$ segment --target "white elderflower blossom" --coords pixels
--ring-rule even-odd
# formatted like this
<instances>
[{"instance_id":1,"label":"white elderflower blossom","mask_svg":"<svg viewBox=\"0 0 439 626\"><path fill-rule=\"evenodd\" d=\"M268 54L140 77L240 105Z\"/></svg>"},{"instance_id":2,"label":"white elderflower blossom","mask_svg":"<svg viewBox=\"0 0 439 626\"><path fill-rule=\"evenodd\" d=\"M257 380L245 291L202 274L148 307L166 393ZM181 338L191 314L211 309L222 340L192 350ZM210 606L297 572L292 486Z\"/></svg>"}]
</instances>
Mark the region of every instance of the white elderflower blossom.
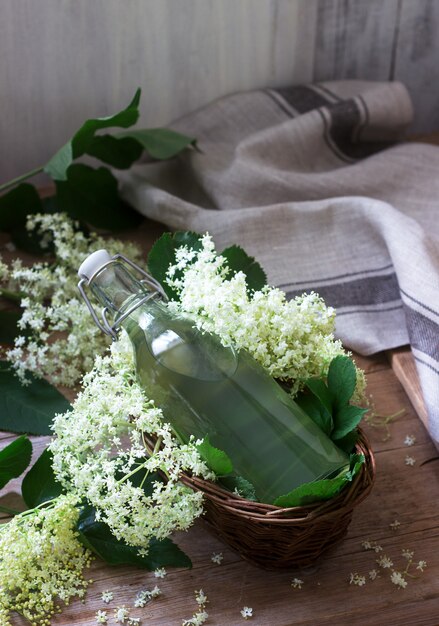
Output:
<instances>
[{"instance_id":1,"label":"white elderflower blossom","mask_svg":"<svg viewBox=\"0 0 439 626\"><path fill-rule=\"evenodd\" d=\"M393 571L390 577L391 582L395 585L401 588L406 588L408 583L406 581L401 573L397 571Z\"/></svg>"},{"instance_id":2,"label":"white elderflower blossom","mask_svg":"<svg viewBox=\"0 0 439 626\"><path fill-rule=\"evenodd\" d=\"M390 523L389 526L392 530L397 530L398 528L401 524L398 520L394 520L394 522Z\"/></svg>"},{"instance_id":3,"label":"white elderflower blossom","mask_svg":"<svg viewBox=\"0 0 439 626\"><path fill-rule=\"evenodd\" d=\"M365 585L366 584L366 580L365 576L359 575L357 572L353 573L351 571L349 579L349 584L352 584L360 587Z\"/></svg>"},{"instance_id":4,"label":"white elderflower blossom","mask_svg":"<svg viewBox=\"0 0 439 626\"><path fill-rule=\"evenodd\" d=\"M293 588L297 588L301 589L304 582L303 580L297 578L293 578L291 585Z\"/></svg>"},{"instance_id":5,"label":"white elderflower blossom","mask_svg":"<svg viewBox=\"0 0 439 626\"><path fill-rule=\"evenodd\" d=\"M16 516L9 523L2 526L0 533L0 623L4 626L11 626L10 613L16 611L34 625L46 625L59 609L59 600L67 605L72 597L83 598L89 583L83 578L83 570L91 564L91 553L78 541L76 527L79 514L76 499L71 496L61 496L45 506Z\"/></svg>"},{"instance_id":6,"label":"white elderflower blossom","mask_svg":"<svg viewBox=\"0 0 439 626\"><path fill-rule=\"evenodd\" d=\"M198 590L200 591L195 591L195 597L196 601L199 606L204 607L205 604L209 602L206 595L202 589Z\"/></svg>"},{"instance_id":7,"label":"white elderflower blossom","mask_svg":"<svg viewBox=\"0 0 439 626\"><path fill-rule=\"evenodd\" d=\"M416 569L422 572L424 571L424 570L427 566L427 562L424 560L422 560L418 562Z\"/></svg>"},{"instance_id":8,"label":"white elderflower blossom","mask_svg":"<svg viewBox=\"0 0 439 626\"><path fill-rule=\"evenodd\" d=\"M118 623L125 624L129 618L130 610L124 605L120 607L117 607L114 611L114 617L116 622Z\"/></svg>"},{"instance_id":9,"label":"white elderflower blossom","mask_svg":"<svg viewBox=\"0 0 439 626\"><path fill-rule=\"evenodd\" d=\"M379 566L384 569L389 569L393 566L393 562L392 561L388 556L384 554L378 559L376 561Z\"/></svg>"},{"instance_id":10,"label":"white elderflower blossom","mask_svg":"<svg viewBox=\"0 0 439 626\"><path fill-rule=\"evenodd\" d=\"M378 577L379 577L378 573L376 569L372 569L371 571L370 569L368 576L369 574L369 579L373 581L374 580Z\"/></svg>"},{"instance_id":11,"label":"white elderflower blossom","mask_svg":"<svg viewBox=\"0 0 439 626\"><path fill-rule=\"evenodd\" d=\"M216 564L220 566L222 562L224 557L222 552L218 553L213 553L211 557L211 561Z\"/></svg>"},{"instance_id":12,"label":"white elderflower blossom","mask_svg":"<svg viewBox=\"0 0 439 626\"><path fill-rule=\"evenodd\" d=\"M107 524L117 538L142 549L142 554L146 554L151 538L163 539L176 530L186 530L202 512L202 494L183 485L179 480L182 470L206 478L214 478L213 474L202 461L193 442L186 445L179 444L172 434L170 426L162 421L162 413L145 396L137 381L131 345L125 334L118 342L113 343L109 356L96 358L96 367L84 377L84 386L74 403L71 411L55 417L54 430L56 437L51 444L54 471L65 488L80 499L87 499L97 512L97 519ZM165 474L167 481L162 480L157 472ZM155 449L150 437L158 439Z\"/></svg>"},{"instance_id":13,"label":"white elderflower blossom","mask_svg":"<svg viewBox=\"0 0 439 626\"><path fill-rule=\"evenodd\" d=\"M416 441L416 437L412 435L408 435L405 437L404 444L407 446L412 446L414 445Z\"/></svg>"},{"instance_id":14,"label":"white elderflower blossom","mask_svg":"<svg viewBox=\"0 0 439 626\"><path fill-rule=\"evenodd\" d=\"M103 592L102 593L101 598L103 602L107 604L112 601L114 597L112 592L108 590Z\"/></svg>"},{"instance_id":15,"label":"white elderflower blossom","mask_svg":"<svg viewBox=\"0 0 439 626\"><path fill-rule=\"evenodd\" d=\"M77 223L63 213L29 216L27 224L28 230L44 236L53 246L53 261L35 263L32 267L27 267L19 260L15 260L5 272L3 265L0 269L0 286L24 294L21 301L22 313L18 325L22 332L6 355L11 362L21 380L26 383L26 371L38 376L46 376L52 383L70 386L76 385L84 372L91 369L96 354L102 354L109 344L109 339L95 325L77 289L77 269L87 255L101 248L107 248L111 255L120 252L137 261L141 260L139 248L132 244L112 239L105 239L93 233L86 236L80 229Z\"/></svg>"},{"instance_id":16,"label":"white elderflower blossom","mask_svg":"<svg viewBox=\"0 0 439 626\"><path fill-rule=\"evenodd\" d=\"M244 606L242 610L240 612L243 618L245 619L252 618L253 616L253 609L250 607Z\"/></svg>"},{"instance_id":17,"label":"white elderflower blossom","mask_svg":"<svg viewBox=\"0 0 439 626\"><path fill-rule=\"evenodd\" d=\"M405 458L405 464L408 466L414 466L416 462L415 458L412 457L407 455Z\"/></svg>"},{"instance_id":18,"label":"white elderflower blossom","mask_svg":"<svg viewBox=\"0 0 439 626\"><path fill-rule=\"evenodd\" d=\"M107 624L108 620L107 613L107 611L98 610L95 616L96 622L98 624Z\"/></svg>"},{"instance_id":19,"label":"white elderflower blossom","mask_svg":"<svg viewBox=\"0 0 439 626\"><path fill-rule=\"evenodd\" d=\"M308 378L325 375L332 359L336 356L345 353L340 341L334 339L335 310L325 305L322 299L315 293L305 294L288 301L284 292L277 288L267 286L259 291L248 294L245 274L241 271L231 276L225 257L216 254L212 238L207 234L201 238L202 250L195 252L183 246L176 251L177 263L169 268L167 282L177 290L181 302L171 301L168 306L176 312L183 313L194 321L196 326L203 331L216 333L225 345L232 345L237 348L245 348L275 378L288 381L292 386L292 394L296 394ZM358 370L357 393L362 396L365 386L364 373Z\"/></svg>"},{"instance_id":20,"label":"white elderflower blossom","mask_svg":"<svg viewBox=\"0 0 439 626\"><path fill-rule=\"evenodd\" d=\"M158 569L154 570L154 576L157 578L164 578L167 574L166 569L164 568L156 568Z\"/></svg>"},{"instance_id":21,"label":"white elderflower blossom","mask_svg":"<svg viewBox=\"0 0 439 626\"><path fill-rule=\"evenodd\" d=\"M412 560L414 555L414 551L411 551L407 549L403 549L401 555L409 561L411 561Z\"/></svg>"}]
</instances>

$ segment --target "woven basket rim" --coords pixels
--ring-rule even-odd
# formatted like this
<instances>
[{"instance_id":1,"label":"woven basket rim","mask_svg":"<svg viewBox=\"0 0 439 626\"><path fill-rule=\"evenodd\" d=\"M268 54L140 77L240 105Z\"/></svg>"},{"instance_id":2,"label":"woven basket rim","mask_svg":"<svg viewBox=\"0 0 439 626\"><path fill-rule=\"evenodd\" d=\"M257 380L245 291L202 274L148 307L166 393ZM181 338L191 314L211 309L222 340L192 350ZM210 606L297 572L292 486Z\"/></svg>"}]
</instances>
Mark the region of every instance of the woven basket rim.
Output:
<instances>
[{"instance_id":1,"label":"woven basket rim","mask_svg":"<svg viewBox=\"0 0 439 626\"><path fill-rule=\"evenodd\" d=\"M358 427L359 437L355 447L357 453L365 455L365 461L355 479L338 494L329 500L316 502L308 505L286 508L278 507L274 505L251 501L231 492L211 481L190 475L184 472L180 477L181 482L194 490L203 492L205 497L215 502L223 508L242 518L277 525L287 525L294 519L294 524L308 524L314 519L324 516L328 519L333 516L338 516L344 511L349 511L360 504L367 496L372 488L376 474L375 458L368 439L363 430Z\"/></svg>"}]
</instances>

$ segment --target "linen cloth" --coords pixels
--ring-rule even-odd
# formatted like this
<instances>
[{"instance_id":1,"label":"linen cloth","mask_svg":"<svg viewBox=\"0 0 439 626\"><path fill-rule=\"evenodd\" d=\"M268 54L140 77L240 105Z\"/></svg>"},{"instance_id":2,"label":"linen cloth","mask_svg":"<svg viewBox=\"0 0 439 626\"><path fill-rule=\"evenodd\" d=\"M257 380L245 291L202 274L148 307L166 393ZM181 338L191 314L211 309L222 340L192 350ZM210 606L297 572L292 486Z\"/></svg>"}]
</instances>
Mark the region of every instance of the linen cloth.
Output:
<instances>
[{"instance_id":1,"label":"linen cloth","mask_svg":"<svg viewBox=\"0 0 439 626\"><path fill-rule=\"evenodd\" d=\"M314 290L337 309L336 335L349 347L365 355L411 343L429 415L428 425L432 438L439 447L439 148L425 144L398 143L412 118L412 103L403 84L342 81L240 93L224 97L177 121L171 127L196 138L201 152L191 151L170 162L141 164L124 173L118 173L123 197L141 213L176 230L210 231L219 249L237 242L263 265L270 283L281 287L290 297Z\"/></svg>"}]
</instances>

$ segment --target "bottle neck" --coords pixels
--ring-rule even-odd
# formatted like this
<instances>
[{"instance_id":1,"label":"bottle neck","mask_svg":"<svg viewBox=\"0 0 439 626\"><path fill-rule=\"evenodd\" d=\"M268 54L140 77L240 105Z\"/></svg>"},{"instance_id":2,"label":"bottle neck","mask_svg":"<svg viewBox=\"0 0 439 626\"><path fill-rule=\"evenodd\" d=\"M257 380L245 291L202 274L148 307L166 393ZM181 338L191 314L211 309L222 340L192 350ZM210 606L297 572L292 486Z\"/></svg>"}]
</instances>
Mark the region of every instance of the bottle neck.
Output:
<instances>
[{"instance_id":1,"label":"bottle neck","mask_svg":"<svg viewBox=\"0 0 439 626\"><path fill-rule=\"evenodd\" d=\"M116 261L105 266L97 272L90 282L91 291L102 306L107 308L113 319L126 310L127 306L132 304L139 298L152 293L128 271L124 265Z\"/></svg>"}]
</instances>

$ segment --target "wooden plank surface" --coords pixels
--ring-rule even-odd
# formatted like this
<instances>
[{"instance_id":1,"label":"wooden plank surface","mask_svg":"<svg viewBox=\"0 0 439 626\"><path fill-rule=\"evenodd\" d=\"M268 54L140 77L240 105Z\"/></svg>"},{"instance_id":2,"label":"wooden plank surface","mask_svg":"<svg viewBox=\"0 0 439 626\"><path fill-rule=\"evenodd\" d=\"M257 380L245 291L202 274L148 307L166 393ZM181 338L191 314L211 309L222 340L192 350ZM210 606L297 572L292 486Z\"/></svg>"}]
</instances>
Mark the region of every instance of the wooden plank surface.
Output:
<instances>
[{"instance_id":1,"label":"wooden plank surface","mask_svg":"<svg viewBox=\"0 0 439 626\"><path fill-rule=\"evenodd\" d=\"M381 626L385 624L400 626L437 626L439 619L439 472L437 453L385 354L379 354L369 358L357 357L358 364L366 370L376 413L390 416L403 410L403 414L389 424L388 432L375 425L365 425L377 457L377 482L369 498L356 509L346 540L315 567L295 572L267 572L248 564L210 533L200 520L186 533L177 534L176 539L193 561L193 570L170 570L163 581L155 579L153 574L133 568L112 568L98 561L94 562L90 574L94 580L84 604L75 601L53 620L54 626L93 626L97 609L107 609L111 615L115 607L124 604L132 607L137 590L159 583L164 595L142 609L133 609L132 615L153 626L177 626L197 610L193 591L202 588L208 596L209 623L213 626L238 626L245 623L239 612L243 606L253 607L254 617L248 622L256 626L330 625L335 626ZM378 542L399 568L405 567L401 549L415 550L415 560L427 560L427 571L412 579L405 590L398 590L384 574L360 588L348 584L351 571L367 576L375 566L376 553L362 550L361 542L368 538ZM20 482L19 478L0 493L0 504L14 508L22 506L19 494ZM136 235L147 248L161 231L160 225L148 221ZM106 607L100 599L102 591L107 589L114 591L114 601ZM33 438L37 457L45 445L48 438ZM393 361L405 372L406 353L401 352ZM211 563L211 554L220 551L225 555L220 566ZM302 589L293 589L290 584L295 575L304 581ZM14 437L7 433L0 433L0 447L5 445ZM404 445L406 435L416 436L416 444L409 448ZM404 464L407 453L417 459L414 467ZM389 526L396 518L402 524L395 532ZM18 616L13 621L14 626L25 626ZM135 233L127 233L124 237L131 238ZM116 624L112 616L108 624Z\"/></svg>"}]
</instances>

